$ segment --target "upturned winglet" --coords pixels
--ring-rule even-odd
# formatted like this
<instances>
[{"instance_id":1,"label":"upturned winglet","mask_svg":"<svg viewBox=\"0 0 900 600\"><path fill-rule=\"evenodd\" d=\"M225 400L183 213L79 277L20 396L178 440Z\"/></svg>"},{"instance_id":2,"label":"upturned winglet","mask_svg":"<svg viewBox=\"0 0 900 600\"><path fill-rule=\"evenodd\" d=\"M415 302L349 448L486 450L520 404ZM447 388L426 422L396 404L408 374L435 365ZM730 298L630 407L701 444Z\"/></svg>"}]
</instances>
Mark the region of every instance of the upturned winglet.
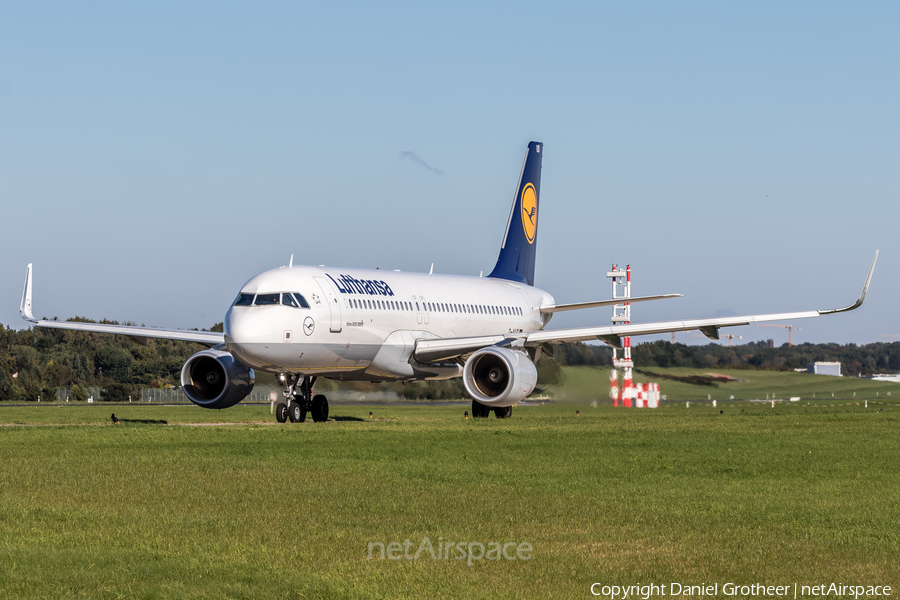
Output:
<instances>
[{"instance_id":1,"label":"upturned winglet","mask_svg":"<svg viewBox=\"0 0 900 600\"><path fill-rule=\"evenodd\" d=\"M26 274L22 298L20 305L20 314L24 320L31 322L37 322L33 315L32 308L32 264L28 263L26 270Z\"/></svg>"},{"instance_id":2,"label":"upturned winglet","mask_svg":"<svg viewBox=\"0 0 900 600\"><path fill-rule=\"evenodd\" d=\"M822 310L816 311L821 315L839 313L853 310L859 307L864 303L878 256L880 250L876 250L874 258L869 270L861 293L856 302L849 306L843 308L835 309Z\"/></svg>"},{"instance_id":3,"label":"upturned winglet","mask_svg":"<svg viewBox=\"0 0 900 600\"><path fill-rule=\"evenodd\" d=\"M20 305L20 314L22 318L38 327L69 330L82 331L131 336L141 343L146 344L148 338L157 338L193 342L212 346L216 346L224 342L224 334L215 332L188 330L173 330L104 323L38 320L33 316L32 293L32 263L26 267L26 275L22 298Z\"/></svg>"}]
</instances>

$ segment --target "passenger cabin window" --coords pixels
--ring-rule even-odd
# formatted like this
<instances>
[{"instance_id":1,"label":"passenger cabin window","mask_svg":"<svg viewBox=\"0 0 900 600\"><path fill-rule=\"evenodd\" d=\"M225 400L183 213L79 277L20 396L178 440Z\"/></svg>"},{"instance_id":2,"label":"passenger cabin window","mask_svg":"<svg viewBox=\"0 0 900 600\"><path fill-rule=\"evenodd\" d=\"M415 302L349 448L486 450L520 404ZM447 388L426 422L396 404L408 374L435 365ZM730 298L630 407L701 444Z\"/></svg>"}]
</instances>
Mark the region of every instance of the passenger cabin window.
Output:
<instances>
[{"instance_id":1,"label":"passenger cabin window","mask_svg":"<svg viewBox=\"0 0 900 600\"><path fill-rule=\"evenodd\" d=\"M241 293L238 296L234 304L236 306L249 306L253 304L254 294Z\"/></svg>"},{"instance_id":2,"label":"passenger cabin window","mask_svg":"<svg viewBox=\"0 0 900 600\"><path fill-rule=\"evenodd\" d=\"M255 304L258 306L273 305L279 305L279 298L280 294L275 293L273 294L258 294L256 298Z\"/></svg>"}]
</instances>

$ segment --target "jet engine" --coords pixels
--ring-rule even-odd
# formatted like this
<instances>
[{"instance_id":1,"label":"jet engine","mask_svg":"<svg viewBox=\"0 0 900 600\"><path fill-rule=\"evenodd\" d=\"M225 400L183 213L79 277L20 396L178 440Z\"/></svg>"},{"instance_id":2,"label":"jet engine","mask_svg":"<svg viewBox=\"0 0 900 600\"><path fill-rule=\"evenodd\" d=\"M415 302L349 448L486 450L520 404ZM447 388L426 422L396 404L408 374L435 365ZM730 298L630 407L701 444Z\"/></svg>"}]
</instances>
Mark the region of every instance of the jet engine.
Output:
<instances>
[{"instance_id":1,"label":"jet engine","mask_svg":"<svg viewBox=\"0 0 900 600\"><path fill-rule=\"evenodd\" d=\"M205 408L222 409L234 406L251 393L255 382L255 375L253 370L237 360L227 351L210 349L196 353L187 360L181 371L181 382L185 394L193 403Z\"/></svg>"},{"instance_id":2,"label":"jet engine","mask_svg":"<svg viewBox=\"0 0 900 600\"><path fill-rule=\"evenodd\" d=\"M525 352L502 347L491 346L477 351L466 361L463 374L464 384L469 395L480 403L491 407L502 407L511 406L527 397L533 390L537 381L537 369Z\"/></svg>"}]
</instances>

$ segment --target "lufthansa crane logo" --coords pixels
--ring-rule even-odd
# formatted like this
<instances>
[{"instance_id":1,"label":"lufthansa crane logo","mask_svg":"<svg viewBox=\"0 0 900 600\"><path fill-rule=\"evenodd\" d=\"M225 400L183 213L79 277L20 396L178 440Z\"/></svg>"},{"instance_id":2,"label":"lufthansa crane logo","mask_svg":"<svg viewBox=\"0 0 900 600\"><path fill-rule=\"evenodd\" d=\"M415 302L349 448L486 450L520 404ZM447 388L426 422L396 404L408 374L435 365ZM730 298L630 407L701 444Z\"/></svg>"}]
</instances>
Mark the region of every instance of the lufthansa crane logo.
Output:
<instances>
[{"instance_id":1,"label":"lufthansa crane logo","mask_svg":"<svg viewBox=\"0 0 900 600\"><path fill-rule=\"evenodd\" d=\"M525 185L522 193L520 205L521 209L521 218L525 235L529 244L533 244L535 239L537 223L537 196L535 188L531 182Z\"/></svg>"}]
</instances>

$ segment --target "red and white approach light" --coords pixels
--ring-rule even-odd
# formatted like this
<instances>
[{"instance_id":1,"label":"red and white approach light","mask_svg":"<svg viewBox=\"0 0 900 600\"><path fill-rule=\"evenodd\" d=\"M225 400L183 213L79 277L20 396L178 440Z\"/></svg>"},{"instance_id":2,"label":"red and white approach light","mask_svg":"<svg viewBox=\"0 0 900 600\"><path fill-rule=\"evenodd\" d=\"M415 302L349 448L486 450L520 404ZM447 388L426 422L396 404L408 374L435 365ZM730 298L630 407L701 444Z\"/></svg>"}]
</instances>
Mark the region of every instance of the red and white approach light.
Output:
<instances>
[{"instance_id":1,"label":"red and white approach light","mask_svg":"<svg viewBox=\"0 0 900 600\"><path fill-rule=\"evenodd\" d=\"M654 383L642 384L636 387L633 382L633 363L631 355L631 336L624 336L622 340L622 358L618 358L618 350L613 347L613 366L610 377L610 396L615 406L619 406L620 401L624 407L658 407L659 399L659 385ZM631 316L631 303L627 301L631 296L631 269L629 264L623 271L615 263L606 276L612 279L612 298L616 300L623 299L622 303L613 305L612 323L630 324ZM623 372L623 383L620 389L618 383L618 369Z\"/></svg>"}]
</instances>

